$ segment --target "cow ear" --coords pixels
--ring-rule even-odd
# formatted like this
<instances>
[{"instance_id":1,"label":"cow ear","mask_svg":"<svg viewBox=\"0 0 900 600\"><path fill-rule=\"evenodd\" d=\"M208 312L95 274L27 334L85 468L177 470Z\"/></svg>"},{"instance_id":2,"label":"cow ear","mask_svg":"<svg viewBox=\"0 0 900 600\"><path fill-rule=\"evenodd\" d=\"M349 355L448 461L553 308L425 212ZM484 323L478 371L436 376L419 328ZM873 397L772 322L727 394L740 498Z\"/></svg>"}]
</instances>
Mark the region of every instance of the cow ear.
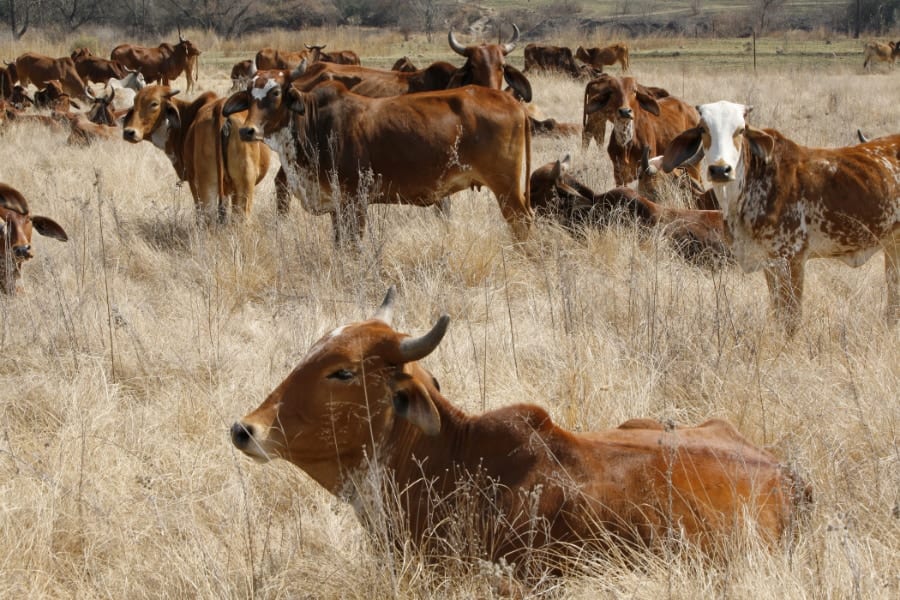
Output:
<instances>
[{"instance_id":1,"label":"cow ear","mask_svg":"<svg viewBox=\"0 0 900 600\"><path fill-rule=\"evenodd\" d=\"M167 103L165 110L166 118L170 128L177 129L181 128L181 120L179 111L177 107L171 104Z\"/></svg>"},{"instance_id":2,"label":"cow ear","mask_svg":"<svg viewBox=\"0 0 900 600\"><path fill-rule=\"evenodd\" d=\"M32 226L38 233L44 236L53 238L62 241L68 241L68 237L65 231L60 225L50 218L41 216L32 216Z\"/></svg>"},{"instance_id":3,"label":"cow ear","mask_svg":"<svg viewBox=\"0 0 900 600\"><path fill-rule=\"evenodd\" d=\"M763 131L752 127L746 127L744 134L748 141L751 152L756 156L764 160L767 165L771 158L775 143L774 139Z\"/></svg>"},{"instance_id":4,"label":"cow ear","mask_svg":"<svg viewBox=\"0 0 900 600\"><path fill-rule=\"evenodd\" d=\"M660 110L659 105L655 97L647 90L641 87L640 86L636 92L636 97L640 106L646 111L656 116L660 116Z\"/></svg>"},{"instance_id":5,"label":"cow ear","mask_svg":"<svg viewBox=\"0 0 900 600\"><path fill-rule=\"evenodd\" d=\"M396 378L391 381L392 402L395 413L400 417L408 421L423 431L424 435L432 436L437 435L440 431L441 426L440 415L427 389L411 375L401 372Z\"/></svg>"},{"instance_id":6,"label":"cow ear","mask_svg":"<svg viewBox=\"0 0 900 600\"><path fill-rule=\"evenodd\" d=\"M250 106L250 94L246 91L242 91L234 94L225 101L223 108L223 116L227 117L239 112L242 112L248 110Z\"/></svg>"},{"instance_id":7,"label":"cow ear","mask_svg":"<svg viewBox=\"0 0 900 600\"><path fill-rule=\"evenodd\" d=\"M303 101L303 97L302 92L290 86L286 94L286 102L288 109L299 114L305 114L305 104Z\"/></svg>"},{"instance_id":8,"label":"cow ear","mask_svg":"<svg viewBox=\"0 0 900 600\"><path fill-rule=\"evenodd\" d=\"M692 164L698 160L703 156L702 139L702 133L700 127L696 127L683 132L672 141L667 147L663 156L663 169L667 174L676 168L688 164Z\"/></svg>"},{"instance_id":9,"label":"cow ear","mask_svg":"<svg viewBox=\"0 0 900 600\"><path fill-rule=\"evenodd\" d=\"M526 102L531 102L532 98L532 90L531 85L526 76L517 69L508 64L504 66L504 78L509 85L516 93L520 98Z\"/></svg>"},{"instance_id":10,"label":"cow ear","mask_svg":"<svg viewBox=\"0 0 900 600\"><path fill-rule=\"evenodd\" d=\"M607 89L606 91L593 97L593 99L584 106L584 114L589 115L604 110L611 99L612 95Z\"/></svg>"}]
</instances>

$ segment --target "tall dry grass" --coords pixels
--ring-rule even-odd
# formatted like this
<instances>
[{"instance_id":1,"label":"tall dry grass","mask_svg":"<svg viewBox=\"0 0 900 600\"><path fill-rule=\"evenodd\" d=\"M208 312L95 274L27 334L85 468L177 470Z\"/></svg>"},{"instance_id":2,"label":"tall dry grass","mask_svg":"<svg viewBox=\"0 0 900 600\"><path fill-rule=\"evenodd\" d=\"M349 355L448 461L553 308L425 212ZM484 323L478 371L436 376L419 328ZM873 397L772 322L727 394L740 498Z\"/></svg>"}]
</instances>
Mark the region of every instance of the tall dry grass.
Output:
<instances>
[{"instance_id":1,"label":"tall dry grass","mask_svg":"<svg viewBox=\"0 0 900 600\"><path fill-rule=\"evenodd\" d=\"M421 333L445 310L452 316L450 332L426 363L452 401L472 413L524 400L539 403L563 426L577 430L602 429L639 415L691 424L721 416L799 470L815 487L816 508L792 547L771 554L750 544L732 561L720 566L647 555L629 568L618 557L593 556L568 578L548 582L533 594L563 598L896 598L900 592L900 330L884 325L885 285L881 253L857 270L830 261L809 262L802 328L788 340L769 316L764 278L729 267L715 272L686 265L662 239L623 226L574 239L549 223L539 223L526 249L516 248L489 192L457 194L449 219L414 207L369 207L370 227L359 252L334 250L329 220L295 209L287 218L276 217L271 173L260 187L251 222L208 229L195 227L192 202L162 153L149 144L99 143L88 149L66 147L62 135L28 127L9 127L1 134L0 179L23 191L35 212L56 218L71 234L68 244L35 237L37 257L26 267L26 294L0 300L0 525L0 597L470 598L491 596L499 566L466 563L440 568L424 565L414 551L396 552L364 533L352 512L287 463L255 465L231 448L228 425L260 403L321 334L340 324L369 316L389 284L399 285L398 330ZM632 65L638 78L698 103L726 98L755 105L754 124L777 127L803 144L853 144L857 126L872 136L897 131L896 74L860 75L858 68L824 69L808 63L757 74L674 60L660 65ZM598 189L612 187L611 167L603 151L580 149L580 139L536 140L533 167L571 152L581 179ZM559 120L580 122L583 84L550 77L533 78L537 104ZM201 69L200 88L227 90L225 67Z\"/></svg>"}]
</instances>

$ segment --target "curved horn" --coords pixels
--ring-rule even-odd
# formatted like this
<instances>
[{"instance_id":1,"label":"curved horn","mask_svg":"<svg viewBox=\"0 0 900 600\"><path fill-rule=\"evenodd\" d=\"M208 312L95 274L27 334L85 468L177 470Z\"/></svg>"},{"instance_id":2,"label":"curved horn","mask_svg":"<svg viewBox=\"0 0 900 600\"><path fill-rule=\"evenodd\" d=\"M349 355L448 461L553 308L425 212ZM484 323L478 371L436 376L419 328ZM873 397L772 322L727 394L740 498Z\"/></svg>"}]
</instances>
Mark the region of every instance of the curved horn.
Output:
<instances>
[{"instance_id":1,"label":"curved horn","mask_svg":"<svg viewBox=\"0 0 900 600\"><path fill-rule=\"evenodd\" d=\"M96 97L92 92L89 86L85 84L84 88L84 92L86 97L93 101L96 100Z\"/></svg>"},{"instance_id":2,"label":"curved horn","mask_svg":"<svg viewBox=\"0 0 900 600\"><path fill-rule=\"evenodd\" d=\"M185 41L185 40L182 35L180 25L178 26L178 30L179 42L182 43Z\"/></svg>"},{"instance_id":3,"label":"curved horn","mask_svg":"<svg viewBox=\"0 0 900 600\"><path fill-rule=\"evenodd\" d=\"M382 303L372 318L375 319L380 320L389 325L391 325L393 313L393 307L396 296L396 286L391 285L387 291Z\"/></svg>"},{"instance_id":4,"label":"curved horn","mask_svg":"<svg viewBox=\"0 0 900 600\"><path fill-rule=\"evenodd\" d=\"M864 135L861 130L862 129L857 129L857 134L858 138L861 143L865 143L869 141L869 138Z\"/></svg>"},{"instance_id":5,"label":"curved horn","mask_svg":"<svg viewBox=\"0 0 900 600\"><path fill-rule=\"evenodd\" d=\"M428 355L438 346L445 334L450 320L449 314L442 314L430 331L422 336L417 338L407 338L402 340L399 347L401 358L404 363L420 360Z\"/></svg>"},{"instance_id":6,"label":"curved horn","mask_svg":"<svg viewBox=\"0 0 900 600\"><path fill-rule=\"evenodd\" d=\"M455 38L451 29L448 34L448 42L452 50L458 54L462 56L467 56L465 46L461 45Z\"/></svg>"},{"instance_id":7,"label":"curved horn","mask_svg":"<svg viewBox=\"0 0 900 600\"><path fill-rule=\"evenodd\" d=\"M513 51L519 38L520 34L519 28L513 23L513 35L509 42L503 45L503 53L507 54Z\"/></svg>"},{"instance_id":8,"label":"curved horn","mask_svg":"<svg viewBox=\"0 0 900 600\"><path fill-rule=\"evenodd\" d=\"M649 145L644 145L642 150L641 161L641 166L640 168L642 173L646 173L649 169L650 166L649 159L650 148Z\"/></svg>"},{"instance_id":9,"label":"curved horn","mask_svg":"<svg viewBox=\"0 0 900 600\"><path fill-rule=\"evenodd\" d=\"M107 87L104 89L108 89L110 90L107 95L107 101L108 103L112 103L115 97L116 92L116 88L107 84Z\"/></svg>"}]
</instances>

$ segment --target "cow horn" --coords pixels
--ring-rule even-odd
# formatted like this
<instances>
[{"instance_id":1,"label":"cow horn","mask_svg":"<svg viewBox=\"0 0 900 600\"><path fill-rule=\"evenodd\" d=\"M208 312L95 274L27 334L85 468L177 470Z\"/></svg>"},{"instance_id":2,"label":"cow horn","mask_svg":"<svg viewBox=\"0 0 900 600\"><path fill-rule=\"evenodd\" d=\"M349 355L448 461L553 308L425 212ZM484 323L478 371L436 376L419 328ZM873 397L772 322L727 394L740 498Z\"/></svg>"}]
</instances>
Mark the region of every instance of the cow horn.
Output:
<instances>
[{"instance_id":1,"label":"cow horn","mask_svg":"<svg viewBox=\"0 0 900 600\"><path fill-rule=\"evenodd\" d=\"M858 138L861 143L865 143L869 141L869 138L864 135L861 130L862 129L857 129L857 134Z\"/></svg>"},{"instance_id":2,"label":"cow horn","mask_svg":"<svg viewBox=\"0 0 900 600\"><path fill-rule=\"evenodd\" d=\"M182 37L182 33L179 24L178 29L179 42L182 43L186 40Z\"/></svg>"},{"instance_id":3,"label":"cow horn","mask_svg":"<svg viewBox=\"0 0 900 600\"><path fill-rule=\"evenodd\" d=\"M107 102L111 103L114 100L116 92L116 88L113 86L109 86L107 83L107 88L109 89Z\"/></svg>"},{"instance_id":4,"label":"cow horn","mask_svg":"<svg viewBox=\"0 0 900 600\"><path fill-rule=\"evenodd\" d=\"M420 360L430 354L440 343L446 332L450 319L448 315L442 314L429 332L417 338L407 338L402 340L399 347L401 358L404 363Z\"/></svg>"},{"instance_id":5,"label":"cow horn","mask_svg":"<svg viewBox=\"0 0 900 600\"><path fill-rule=\"evenodd\" d=\"M458 42L455 38L451 29L448 34L448 41L450 46L453 51L462 56L467 56L466 52L466 48Z\"/></svg>"},{"instance_id":6,"label":"cow horn","mask_svg":"<svg viewBox=\"0 0 900 600\"><path fill-rule=\"evenodd\" d=\"M650 148L648 145L644 145L642 150L641 161L641 172L645 173L649 170L650 166L649 159Z\"/></svg>"},{"instance_id":7,"label":"cow horn","mask_svg":"<svg viewBox=\"0 0 900 600\"><path fill-rule=\"evenodd\" d=\"M84 90L86 98L87 97L91 100L96 100L96 97L92 92L89 86L85 84Z\"/></svg>"},{"instance_id":8,"label":"cow horn","mask_svg":"<svg viewBox=\"0 0 900 600\"><path fill-rule=\"evenodd\" d=\"M503 53L507 54L513 51L519 38L520 34L519 28L513 23L513 35L509 42L503 45Z\"/></svg>"},{"instance_id":9,"label":"cow horn","mask_svg":"<svg viewBox=\"0 0 900 600\"><path fill-rule=\"evenodd\" d=\"M258 72L258 70L255 59L251 62L251 65L250 70L248 74L252 79Z\"/></svg>"},{"instance_id":10,"label":"cow horn","mask_svg":"<svg viewBox=\"0 0 900 600\"><path fill-rule=\"evenodd\" d=\"M396 296L396 286L392 285L387 291L382 303L372 318L375 319L380 320L389 325L391 325L393 313L393 307Z\"/></svg>"}]
</instances>

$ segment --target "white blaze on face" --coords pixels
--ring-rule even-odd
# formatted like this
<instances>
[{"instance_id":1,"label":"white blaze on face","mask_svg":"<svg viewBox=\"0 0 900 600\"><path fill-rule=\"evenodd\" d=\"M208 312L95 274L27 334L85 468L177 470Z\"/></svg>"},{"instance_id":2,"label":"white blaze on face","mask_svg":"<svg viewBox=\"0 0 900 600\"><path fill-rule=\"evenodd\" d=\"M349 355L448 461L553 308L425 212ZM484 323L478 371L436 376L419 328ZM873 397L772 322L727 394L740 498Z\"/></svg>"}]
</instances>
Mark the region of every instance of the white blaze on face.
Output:
<instances>
[{"instance_id":1,"label":"white blaze on face","mask_svg":"<svg viewBox=\"0 0 900 600\"><path fill-rule=\"evenodd\" d=\"M262 87L258 87L254 86L251 90L251 95L253 99L259 101L263 100L272 89L278 86L277 80L272 79L267 79ZM258 76L254 78L254 83L258 78Z\"/></svg>"},{"instance_id":2,"label":"white blaze on face","mask_svg":"<svg viewBox=\"0 0 900 600\"><path fill-rule=\"evenodd\" d=\"M708 165L729 166L736 171L741 152L740 146L742 138L741 134L746 124L746 114L750 111L747 106L726 101L720 101L715 103L705 104L698 108L708 139L704 139L705 163Z\"/></svg>"}]
</instances>

